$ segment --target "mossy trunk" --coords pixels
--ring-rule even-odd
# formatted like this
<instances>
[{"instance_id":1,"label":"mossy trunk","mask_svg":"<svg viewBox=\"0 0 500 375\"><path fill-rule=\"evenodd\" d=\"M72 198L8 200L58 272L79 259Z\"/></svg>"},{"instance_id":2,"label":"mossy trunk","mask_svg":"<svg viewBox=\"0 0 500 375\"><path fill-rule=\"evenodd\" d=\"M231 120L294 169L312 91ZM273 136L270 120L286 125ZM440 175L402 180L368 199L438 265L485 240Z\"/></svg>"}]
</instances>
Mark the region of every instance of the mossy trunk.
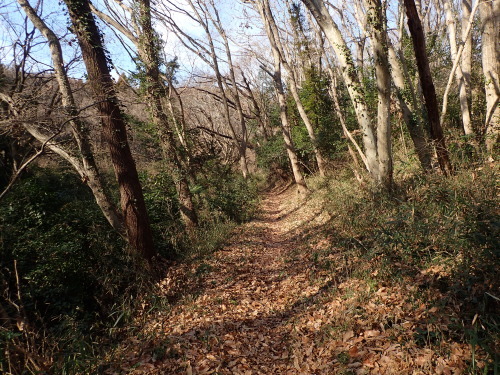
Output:
<instances>
[{"instance_id":1,"label":"mossy trunk","mask_svg":"<svg viewBox=\"0 0 500 375\"><path fill-rule=\"evenodd\" d=\"M155 254L150 224L136 167L128 142L125 123L114 88L114 84L111 78L106 55L99 29L92 15L88 0L64 0L68 7L72 26L72 31L76 34L82 53L94 99L102 122L102 130L105 141L108 145L112 162L119 188L121 205L128 241L131 247L144 258L150 261Z\"/></svg>"}]
</instances>

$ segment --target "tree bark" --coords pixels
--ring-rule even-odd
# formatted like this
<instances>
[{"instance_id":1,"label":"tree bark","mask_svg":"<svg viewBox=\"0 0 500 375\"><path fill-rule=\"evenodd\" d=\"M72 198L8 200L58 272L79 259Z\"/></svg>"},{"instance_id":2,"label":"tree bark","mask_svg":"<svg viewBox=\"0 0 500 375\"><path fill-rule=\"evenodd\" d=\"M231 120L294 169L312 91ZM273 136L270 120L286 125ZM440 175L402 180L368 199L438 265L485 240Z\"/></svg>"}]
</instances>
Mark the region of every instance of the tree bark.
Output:
<instances>
[{"instance_id":1,"label":"tree bark","mask_svg":"<svg viewBox=\"0 0 500 375\"><path fill-rule=\"evenodd\" d=\"M473 136L474 133L472 128L467 94L465 77L462 68L463 63L459 63L455 73L456 79L458 83L463 128L465 135ZM456 39L456 27L453 14L451 0L444 0L444 6L450 46L452 61L456 61L458 50ZM466 41L469 35L465 35Z\"/></svg>"},{"instance_id":2,"label":"tree bark","mask_svg":"<svg viewBox=\"0 0 500 375\"><path fill-rule=\"evenodd\" d=\"M472 9L472 0L462 0L461 38L464 45L461 62L462 66L462 71L465 83L466 92L468 98L471 98L471 82L472 60L472 37L469 38L466 32L468 25Z\"/></svg>"},{"instance_id":3,"label":"tree bark","mask_svg":"<svg viewBox=\"0 0 500 375\"><path fill-rule=\"evenodd\" d=\"M486 134L486 139L485 141L489 158L493 160L494 149L498 142L500 134L500 109L499 102L500 98L499 65L500 65L498 51L500 23L500 0L494 0L490 1L484 0L477 0L480 1L479 9L481 21L482 47L482 64L485 83L486 105L486 118L485 122Z\"/></svg>"},{"instance_id":4,"label":"tree bark","mask_svg":"<svg viewBox=\"0 0 500 375\"><path fill-rule=\"evenodd\" d=\"M326 163L318 147L318 142L314 128L304 108L299 95L297 85L297 75L294 70L285 57L285 52L281 42L278 28L268 2L264 2L264 10L267 17L267 21L269 24L269 28L273 36L273 41L276 45L279 51L279 57L284 68L288 71L289 79L289 88L300 116L304 123L311 141L320 176L325 176L326 172Z\"/></svg>"},{"instance_id":5,"label":"tree bark","mask_svg":"<svg viewBox=\"0 0 500 375\"><path fill-rule=\"evenodd\" d=\"M66 113L70 118L69 122L81 155L82 165L76 169L83 181L87 183L93 194L95 199L103 214L112 227L119 233L124 236L126 235L122 221L111 198L106 192L102 178L96 165L85 125L82 120L78 117L78 113L68 77L64 68L64 64L61 46L57 37L54 33L37 14L27 0L18 0L18 2L32 23L42 34L48 41L55 73L63 106Z\"/></svg>"},{"instance_id":6,"label":"tree bark","mask_svg":"<svg viewBox=\"0 0 500 375\"><path fill-rule=\"evenodd\" d=\"M313 16L327 37L339 60L343 78L347 87L356 115L358 122L363 133L363 142L371 176L374 181L379 181L379 169L375 131L372 123L370 119L369 112L364 97L364 91L361 83L358 78L357 71L352 55L341 33L328 11L323 0L302 0Z\"/></svg>"},{"instance_id":7,"label":"tree bark","mask_svg":"<svg viewBox=\"0 0 500 375\"><path fill-rule=\"evenodd\" d=\"M288 118L286 102L281 75L281 68L275 64L275 71L273 77L280 110L280 116L282 132L288 156L290 161L295 182L297 186L299 194L305 194L309 190L306 184L300 168L295 148L291 135L291 130Z\"/></svg>"},{"instance_id":8,"label":"tree bark","mask_svg":"<svg viewBox=\"0 0 500 375\"><path fill-rule=\"evenodd\" d=\"M165 111L164 104L165 102L171 115L172 121L178 136L179 140L187 155L189 155L189 147L185 135L184 114L182 100L173 87L172 82L168 81L170 93L165 99L164 90L160 77L162 76L159 70L159 58L154 41L156 40L152 26L150 14L143 16L136 23L132 9L120 4L131 13L133 28L137 36L114 19L98 10L91 4L91 11L104 21L124 34L136 46L140 58L146 67L146 79L148 83L147 97L152 118L160 137L160 142L164 157L173 175L180 208L181 219L188 229L198 226L198 219L189 187L188 177L192 175L189 166L189 156L185 158L179 148L170 128L168 118ZM179 103L181 123L179 127L172 101L172 90L176 95ZM139 0L139 8L142 13L146 11L150 13L150 1L145 4ZM141 25L145 32L140 30Z\"/></svg>"},{"instance_id":9,"label":"tree bark","mask_svg":"<svg viewBox=\"0 0 500 375\"><path fill-rule=\"evenodd\" d=\"M92 15L88 0L66 0L72 25L72 31L76 34L88 75L88 80L92 89L97 108L102 120L103 135L109 147L111 159L120 191L120 201L128 240L131 247L146 260L151 261L155 253L153 245L151 228L135 163L131 153L127 138L125 123L114 88L107 63L107 58L99 30Z\"/></svg>"},{"instance_id":10,"label":"tree bark","mask_svg":"<svg viewBox=\"0 0 500 375\"><path fill-rule=\"evenodd\" d=\"M452 173L452 167L447 148L442 128L440 123L438 106L436 94L430 70L426 47L425 38L420 20L414 0L404 0L408 21L408 25L412 39L413 47L415 54L422 90L424 95L428 118L430 125L430 132L436 151L438 162L443 173L447 175Z\"/></svg>"},{"instance_id":11,"label":"tree bark","mask_svg":"<svg viewBox=\"0 0 500 375\"><path fill-rule=\"evenodd\" d=\"M380 0L366 0L368 17L371 36L371 43L374 51L375 69L377 85L378 100L377 121L377 150L379 165L379 172L378 181L385 190L390 190L392 186L393 172L391 133L390 110L391 84L390 68L389 68L385 10Z\"/></svg>"},{"instance_id":12,"label":"tree bark","mask_svg":"<svg viewBox=\"0 0 500 375\"><path fill-rule=\"evenodd\" d=\"M440 119L441 124L444 123L445 117L447 112L448 96L451 86L453 79L453 77L457 71L460 67L460 61L465 45L462 44L458 50L453 60L453 64L443 96L443 102L441 114ZM467 39L473 24L473 18L476 10L480 3L476 1L476 4L471 12L467 27L464 33L464 37Z\"/></svg>"},{"instance_id":13,"label":"tree bark","mask_svg":"<svg viewBox=\"0 0 500 375\"><path fill-rule=\"evenodd\" d=\"M405 98L405 93L412 89L407 88L406 81L410 79L405 77L404 70L401 62L398 58L394 49L390 41L388 41L389 55L389 61L391 68L391 74L395 87L398 100L404 121L408 129L411 138L414 145L415 151L420 162L421 166L424 171L429 171L432 167L432 157L429 146L428 146L424 131L419 121L417 110L418 104L417 104L415 95L411 95L411 99Z\"/></svg>"},{"instance_id":14,"label":"tree bark","mask_svg":"<svg viewBox=\"0 0 500 375\"><path fill-rule=\"evenodd\" d=\"M180 206L180 212L181 218L187 228L192 228L197 226L198 220L191 193L189 189L188 176L185 166L180 158L176 140L173 132L170 128L168 118L162 104L163 92L160 79L158 47L156 40L157 38L152 27L151 14L151 7L150 0L137 0L138 16L137 24L141 26L141 34L139 38L137 46L140 58L145 68L145 78L147 85L146 93L148 106L150 111L153 122L159 134L164 155L173 176Z\"/></svg>"}]
</instances>

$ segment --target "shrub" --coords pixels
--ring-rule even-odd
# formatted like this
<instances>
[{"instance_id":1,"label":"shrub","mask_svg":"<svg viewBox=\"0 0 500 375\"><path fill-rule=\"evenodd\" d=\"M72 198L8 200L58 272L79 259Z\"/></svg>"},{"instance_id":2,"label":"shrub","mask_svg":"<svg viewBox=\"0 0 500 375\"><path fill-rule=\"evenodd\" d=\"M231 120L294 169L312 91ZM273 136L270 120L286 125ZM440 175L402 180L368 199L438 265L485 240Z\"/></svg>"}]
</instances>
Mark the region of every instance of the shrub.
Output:
<instances>
[{"instance_id":1,"label":"shrub","mask_svg":"<svg viewBox=\"0 0 500 375\"><path fill-rule=\"evenodd\" d=\"M139 288L132 258L124 251L125 245L119 236L111 230L96 204L88 188L74 175L63 170L36 169L10 191L0 206L0 261L2 265L0 280L4 281L5 291L2 295L1 305L12 319L26 319L34 337L36 331L40 332L40 340L44 340L42 332L47 331L52 338L51 342L40 342L35 348L47 350L51 347L56 347L62 352L73 352L74 346L91 341L90 336L96 334L112 320L108 317L119 301L136 292ZM0 330L4 333L23 334L23 331L10 327L5 321ZM0 341L0 346L5 347L16 337L3 335ZM14 304L23 307L18 311ZM64 359L56 356L55 361ZM18 289L21 299L16 295Z\"/></svg>"},{"instance_id":2,"label":"shrub","mask_svg":"<svg viewBox=\"0 0 500 375\"><path fill-rule=\"evenodd\" d=\"M332 216L332 225L335 245L347 249L354 249L359 256L366 258L371 262L382 260L382 274L398 280L401 274L416 276L421 271L438 264L444 267L446 276L440 276L438 287L460 302L464 321L471 322L476 313L480 316L481 324L476 325L474 333L477 343L492 355L500 333L496 324L499 318L497 295L500 285L497 273L500 266L500 222L498 216L498 202L495 169L485 168L479 171L463 171L449 178L437 175L419 176L401 182L392 195L375 195L356 186L352 180L330 181L325 198L328 202L326 206ZM478 327L482 328L481 333L477 332Z\"/></svg>"},{"instance_id":3,"label":"shrub","mask_svg":"<svg viewBox=\"0 0 500 375\"><path fill-rule=\"evenodd\" d=\"M253 216L255 212L257 204L257 181L251 178L245 180L241 174L236 172L229 166L221 165L215 161L206 166L206 173L197 180L199 185L196 190L203 210L206 210L210 216L217 216L221 219L225 218L240 223L250 220Z\"/></svg>"},{"instance_id":4,"label":"shrub","mask_svg":"<svg viewBox=\"0 0 500 375\"><path fill-rule=\"evenodd\" d=\"M280 177L285 178L292 173L283 138L282 133L277 133L259 147L257 149L257 164L259 168L267 172L278 174Z\"/></svg>"},{"instance_id":5,"label":"shrub","mask_svg":"<svg viewBox=\"0 0 500 375\"><path fill-rule=\"evenodd\" d=\"M183 225L180 219L179 206L174 182L171 176L163 170L156 173L152 173L142 172L141 179L146 204L154 237L154 243L160 255L168 259L172 259L179 256L182 252L178 244L184 233Z\"/></svg>"},{"instance_id":6,"label":"shrub","mask_svg":"<svg viewBox=\"0 0 500 375\"><path fill-rule=\"evenodd\" d=\"M95 344L111 344L110 328L116 333L129 322L135 299L152 289L151 280L141 272L138 266L140 262L125 251L126 245L105 220L90 191L77 176L63 169L35 168L10 191L0 206L0 282L5 289L0 298L0 316L9 315L9 320L2 320L0 329L0 372L15 360L21 367L15 373L21 373L27 351L14 349L20 347L29 348L37 358L50 359L51 370L62 373L79 373L90 368L99 353ZM218 248L227 237L235 222L243 222L251 218L256 208L257 189L255 180L246 181L229 167L219 165L214 162L193 189L197 198L200 218L200 228L186 234L180 219L174 182L168 173L142 174L143 189L157 248L163 257L171 258L203 255ZM20 321L27 323L25 328L19 325Z\"/></svg>"}]
</instances>

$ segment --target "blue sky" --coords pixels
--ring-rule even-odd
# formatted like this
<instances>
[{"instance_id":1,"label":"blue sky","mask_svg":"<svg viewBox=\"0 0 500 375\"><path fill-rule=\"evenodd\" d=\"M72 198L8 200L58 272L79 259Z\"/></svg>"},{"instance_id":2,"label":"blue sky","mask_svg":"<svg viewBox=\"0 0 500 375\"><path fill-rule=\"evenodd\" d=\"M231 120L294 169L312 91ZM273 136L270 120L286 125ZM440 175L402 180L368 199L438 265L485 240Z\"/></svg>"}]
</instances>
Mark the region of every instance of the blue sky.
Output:
<instances>
[{"instance_id":1,"label":"blue sky","mask_svg":"<svg viewBox=\"0 0 500 375\"><path fill-rule=\"evenodd\" d=\"M0 62L7 65L11 63L15 52L19 53L21 50L20 46L13 47L16 40L23 41L25 34L25 30L31 31L34 28L30 22L25 23L25 16L15 0L2 0L2 4L0 7ZM65 13L65 6L56 0L43 0L43 8L38 10L38 14L40 14L49 27L61 38L61 43L66 62L71 61L79 52L73 36L68 29L69 23L67 15ZM134 66L129 56L124 50L112 31L102 25L101 30L104 34L105 42L114 64L124 70L132 70ZM33 59L29 61L29 67L35 71L46 69L50 66L51 62L48 47L41 35L36 30L35 35L35 43L33 43L38 45L32 49ZM70 75L76 78L80 78L84 75L85 71L81 63L73 65ZM38 2L30 0L30 5L35 6Z\"/></svg>"},{"instance_id":2,"label":"blue sky","mask_svg":"<svg viewBox=\"0 0 500 375\"><path fill-rule=\"evenodd\" d=\"M12 46L12 42L24 34L25 26L23 13L15 0L0 0L0 63L9 64L15 51ZM73 59L78 53L77 44L72 41L73 37L68 30L69 24L64 5L58 0L45 0L41 1L30 0L32 5L43 4L41 11L42 16L57 35L62 37L61 42L64 52L66 61ZM220 10L222 21L229 35L235 35L235 30L253 37L260 32L260 21L256 21L245 18L242 4L236 0L217 0L216 4ZM195 56L184 49L176 38L161 25L157 23L156 28L162 35L165 42L165 48L168 60L178 55L183 70L178 74L188 76L191 70L206 70L206 66ZM101 29L104 34L105 42L113 62L120 73L134 71L135 67L129 55L124 49L113 31L101 24ZM44 70L50 66L50 58L47 45L42 43L33 48L33 60L30 60L30 67L35 70ZM203 32L185 15L176 12L174 17L184 30L194 37L204 39ZM81 78L85 71L81 63L73 65L70 75L76 78ZM100 9L104 10L103 0L94 0L94 4ZM233 43L235 59L241 50L237 45ZM176 5L185 6L185 0L175 0ZM37 42L44 42L43 38L37 33ZM394 10L397 6L397 1L389 3ZM389 21L389 28L394 27L395 23ZM247 23L252 27L249 28L241 27ZM277 18L284 12L276 12ZM28 20L28 29L33 28ZM21 50L17 46L17 51Z\"/></svg>"}]
</instances>

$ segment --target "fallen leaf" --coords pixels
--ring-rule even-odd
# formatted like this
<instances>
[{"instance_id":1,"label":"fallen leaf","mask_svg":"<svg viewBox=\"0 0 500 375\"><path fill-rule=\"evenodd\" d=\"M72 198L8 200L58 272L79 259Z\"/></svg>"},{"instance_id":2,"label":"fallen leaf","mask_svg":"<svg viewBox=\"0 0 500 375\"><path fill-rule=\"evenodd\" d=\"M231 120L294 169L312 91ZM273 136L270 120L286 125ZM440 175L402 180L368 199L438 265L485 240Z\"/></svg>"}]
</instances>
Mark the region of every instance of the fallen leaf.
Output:
<instances>
[{"instance_id":1,"label":"fallen leaf","mask_svg":"<svg viewBox=\"0 0 500 375\"><path fill-rule=\"evenodd\" d=\"M348 331L343 334L343 341L346 342L350 339L354 337L354 332L351 330Z\"/></svg>"}]
</instances>

